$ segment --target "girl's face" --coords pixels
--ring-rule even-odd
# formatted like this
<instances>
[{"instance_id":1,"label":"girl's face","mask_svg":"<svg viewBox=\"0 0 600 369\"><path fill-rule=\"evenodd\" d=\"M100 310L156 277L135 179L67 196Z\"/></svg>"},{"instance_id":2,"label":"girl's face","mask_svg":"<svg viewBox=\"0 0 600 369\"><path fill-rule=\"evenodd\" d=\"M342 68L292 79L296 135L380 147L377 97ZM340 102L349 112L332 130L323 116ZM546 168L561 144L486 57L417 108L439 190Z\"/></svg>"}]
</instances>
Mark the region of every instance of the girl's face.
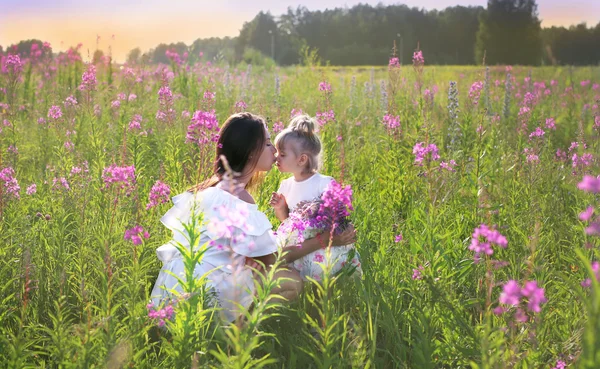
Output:
<instances>
[{"instance_id":1,"label":"girl's face","mask_svg":"<svg viewBox=\"0 0 600 369\"><path fill-rule=\"evenodd\" d=\"M255 171L269 171L272 167L276 160L275 156L276 150L272 143L271 144L270 134L265 127L266 140L265 145L256 164Z\"/></svg>"},{"instance_id":2,"label":"girl's face","mask_svg":"<svg viewBox=\"0 0 600 369\"><path fill-rule=\"evenodd\" d=\"M286 144L281 146L278 152L276 164L280 172L285 173L294 173L301 172L303 168L300 162L301 156L296 155L294 148L289 146L294 145L288 141Z\"/></svg>"}]
</instances>

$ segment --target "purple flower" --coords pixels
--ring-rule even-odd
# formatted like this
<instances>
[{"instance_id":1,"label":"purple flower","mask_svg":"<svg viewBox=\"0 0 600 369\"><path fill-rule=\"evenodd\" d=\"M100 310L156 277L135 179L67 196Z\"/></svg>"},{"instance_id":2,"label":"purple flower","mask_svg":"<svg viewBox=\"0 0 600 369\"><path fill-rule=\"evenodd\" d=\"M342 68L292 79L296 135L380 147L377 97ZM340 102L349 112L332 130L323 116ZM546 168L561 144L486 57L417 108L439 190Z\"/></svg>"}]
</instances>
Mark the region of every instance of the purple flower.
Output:
<instances>
[{"instance_id":1,"label":"purple flower","mask_svg":"<svg viewBox=\"0 0 600 369\"><path fill-rule=\"evenodd\" d=\"M318 124L322 127L329 122L336 120L335 119L335 115L333 110L328 110L330 111L321 112L317 112L316 115L316 119Z\"/></svg>"},{"instance_id":2,"label":"purple flower","mask_svg":"<svg viewBox=\"0 0 600 369\"><path fill-rule=\"evenodd\" d=\"M217 142L219 137L218 133L220 129L214 109L210 111L196 111L191 119L192 123L187 128L186 142L195 144L201 147L210 142Z\"/></svg>"},{"instance_id":3,"label":"purple flower","mask_svg":"<svg viewBox=\"0 0 600 369\"><path fill-rule=\"evenodd\" d=\"M125 231L124 239L127 240L131 240L134 245L138 245L142 244L144 237L144 239L148 239L149 237L149 233L143 229L140 225L137 225L132 228Z\"/></svg>"},{"instance_id":4,"label":"purple flower","mask_svg":"<svg viewBox=\"0 0 600 369\"><path fill-rule=\"evenodd\" d=\"M479 258L481 253L488 255L493 255L492 245L493 243L503 248L507 247L507 239L496 230L490 229L486 224L482 224L474 230L472 237L472 241L469 249L475 252L475 257Z\"/></svg>"},{"instance_id":5,"label":"purple flower","mask_svg":"<svg viewBox=\"0 0 600 369\"><path fill-rule=\"evenodd\" d=\"M557 360L555 367L551 368L554 369L564 369L566 368L566 364L565 362L561 360Z\"/></svg>"},{"instance_id":6,"label":"purple flower","mask_svg":"<svg viewBox=\"0 0 600 369\"><path fill-rule=\"evenodd\" d=\"M67 97L64 102L65 107L74 106L76 106L78 103L75 97L71 95L72 96Z\"/></svg>"},{"instance_id":7,"label":"purple flower","mask_svg":"<svg viewBox=\"0 0 600 369\"><path fill-rule=\"evenodd\" d=\"M141 115L137 114L135 114L128 126L128 131L139 130L141 130L141 123L142 119Z\"/></svg>"},{"instance_id":8,"label":"purple flower","mask_svg":"<svg viewBox=\"0 0 600 369\"><path fill-rule=\"evenodd\" d=\"M163 309L156 308L153 303L147 304L148 314L148 318L153 319L151 320L156 320L159 327L163 327L165 324L165 320L169 320L173 317L174 313L174 307L170 304L166 305Z\"/></svg>"},{"instance_id":9,"label":"purple flower","mask_svg":"<svg viewBox=\"0 0 600 369\"><path fill-rule=\"evenodd\" d=\"M547 118L545 122L545 127L548 129L556 130L556 126L555 123L556 123L554 118Z\"/></svg>"},{"instance_id":10,"label":"purple flower","mask_svg":"<svg viewBox=\"0 0 600 369\"><path fill-rule=\"evenodd\" d=\"M4 182L4 190L3 192L9 195L18 199L20 198L20 193L19 195L20 187L17 180L14 176L15 172L12 167L6 167L0 171L0 181Z\"/></svg>"},{"instance_id":11,"label":"purple flower","mask_svg":"<svg viewBox=\"0 0 600 369\"><path fill-rule=\"evenodd\" d=\"M284 128L284 126L282 122L275 122L272 129L273 131L273 133L277 133L283 130Z\"/></svg>"},{"instance_id":12,"label":"purple flower","mask_svg":"<svg viewBox=\"0 0 600 369\"><path fill-rule=\"evenodd\" d=\"M526 148L525 147L524 152L526 156L526 162L530 163L535 164L539 162L539 157L535 152L533 148Z\"/></svg>"},{"instance_id":13,"label":"purple flower","mask_svg":"<svg viewBox=\"0 0 600 369\"><path fill-rule=\"evenodd\" d=\"M17 74L21 72L22 71L23 63L22 63L19 55L8 55L6 58L5 62L2 69L2 72L7 73Z\"/></svg>"},{"instance_id":14,"label":"purple flower","mask_svg":"<svg viewBox=\"0 0 600 369\"><path fill-rule=\"evenodd\" d=\"M421 50L420 50L413 52L413 62L414 66L420 66L424 65L424 58Z\"/></svg>"},{"instance_id":15,"label":"purple flower","mask_svg":"<svg viewBox=\"0 0 600 369\"><path fill-rule=\"evenodd\" d=\"M537 281L530 281L525 283L524 287L522 288L521 293L523 296L528 298L528 304L527 306L530 311L537 313L541 311L540 304L547 302L547 300L544 295L544 289L537 286Z\"/></svg>"},{"instance_id":16,"label":"purple flower","mask_svg":"<svg viewBox=\"0 0 600 369\"><path fill-rule=\"evenodd\" d=\"M204 100L208 101L212 101L215 100L215 96L216 96L214 92L206 91L205 91L203 96Z\"/></svg>"},{"instance_id":17,"label":"purple flower","mask_svg":"<svg viewBox=\"0 0 600 369\"><path fill-rule=\"evenodd\" d=\"M591 219L594 213L594 208L591 206L590 205L587 209L579 214L579 219L583 221L587 221Z\"/></svg>"},{"instance_id":18,"label":"purple flower","mask_svg":"<svg viewBox=\"0 0 600 369\"><path fill-rule=\"evenodd\" d=\"M120 189L126 189L126 193L130 193L134 186L136 182L135 175L135 166L120 167L113 164L111 166L105 167L103 171L102 178L106 189L112 186L116 186Z\"/></svg>"},{"instance_id":19,"label":"purple flower","mask_svg":"<svg viewBox=\"0 0 600 369\"><path fill-rule=\"evenodd\" d=\"M330 84L328 82L324 81L319 83L319 91L322 91L326 93L331 93L332 89Z\"/></svg>"},{"instance_id":20,"label":"purple flower","mask_svg":"<svg viewBox=\"0 0 600 369\"><path fill-rule=\"evenodd\" d=\"M389 131L393 131L400 128L400 118L398 115L394 116L390 114L386 114L383 118L383 123Z\"/></svg>"},{"instance_id":21,"label":"purple flower","mask_svg":"<svg viewBox=\"0 0 600 369\"><path fill-rule=\"evenodd\" d=\"M400 65L399 58L397 57L393 57L389 59L389 67L399 67Z\"/></svg>"},{"instance_id":22,"label":"purple flower","mask_svg":"<svg viewBox=\"0 0 600 369\"><path fill-rule=\"evenodd\" d=\"M63 114L59 106L54 105L52 106L51 106L48 112L48 117L56 120L61 118Z\"/></svg>"},{"instance_id":23,"label":"purple flower","mask_svg":"<svg viewBox=\"0 0 600 369\"><path fill-rule=\"evenodd\" d=\"M422 280L423 276L422 275L423 270L424 272L424 268L422 265L415 269L412 269L413 273L412 278L414 280Z\"/></svg>"},{"instance_id":24,"label":"purple flower","mask_svg":"<svg viewBox=\"0 0 600 369\"><path fill-rule=\"evenodd\" d=\"M395 242L398 243L402 241L403 239L403 238L402 234L399 234L395 236Z\"/></svg>"},{"instance_id":25,"label":"purple flower","mask_svg":"<svg viewBox=\"0 0 600 369\"><path fill-rule=\"evenodd\" d=\"M531 139L535 137L542 137L546 134L545 133L540 127L537 127L529 136L530 140Z\"/></svg>"},{"instance_id":26,"label":"purple flower","mask_svg":"<svg viewBox=\"0 0 600 369\"><path fill-rule=\"evenodd\" d=\"M503 291L500 295L499 302L504 304L516 306L519 304L521 296L521 289L517 281L513 280L509 280L503 287Z\"/></svg>"},{"instance_id":27,"label":"purple flower","mask_svg":"<svg viewBox=\"0 0 600 369\"><path fill-rule=\"evenodd\" d=\"M456 166L456 162L454 160L450 160L447 164L445 161L440 162L440 168L443 169L453 172L455 171L454 168Z\"/></svg>"},{"instance_id":28,"label":"purple flower","mask_svg":"<svg viewBox=\"0 0 600 369\"><path fill-rule=\"evenodd\" d=\"M302 109L294 109L296 108L292 109L290 115L290 119L296 117L294 116L302 115L303 113Z\"/></svg>"},{"instance_id":29,"label":"purple flower","mask_svg":"<svg viewBox=\"0 0 600 369\"><path fill-rule=\"evenodd\" d=\"M430 144L426 146L424 142L417 142L413 148L413 153L415 156L415 160L414 164L419 166L423 166L423 162L426 158L427 160L426 155L431 154L429 159L434 161L440 159L437 146L434 144Z\"/></svg>"},{"instance_id":30,"label":"purple flower","mask_svg":"<svg viewBox=\"0 0 600 369\"><path fill-rule=\"evenodd\" d=\"M582 181L578 184L578 188L586 192L599 193L600 193L600 176L596 177L594 177L590 175L585 175Z\"/></svg>"},{"instance_id":31,"label":"purple flower","mask_svg":"<svg viewBox=\"0 0 600 369\"><path fill-rule=\"evenodd\" d=\"M483 82L479 81L475 81L471 86L469 90L469 98L470 98L473 105L478 105L478 104L483 86Z\"/></svg>"},{"instance_id":32,"label":"purple flower","mask_svg":"<svg viewBox=\"0 0 600 369\"><path fill-rule=\"evenodd\" d=\"M247 105L243 100L239 100L241 101L236 102L235 106L238 110L243 111L247 109Z\"/></svg>"},{"instance_id":33,"label":"purple flower","mask_svg":"<svg viewBox=\"0 0 600 369\"><path fill-rule=\"evenodd\" d=\"M156 181L151 190L149 194L149 201L146 207L147 211L148 210L160 204L169 202L169 196L171 191L168 185L160 181Z\"/></svg>"},{"instance_id":34,"label":"purple flower","mask_svg":"<svg viewBox=\"0 0 600 369\"><path fill-rule=\"evenodd\" d=\"M67 191L71 190L70 189L70 186L66 178L62 177L58 178L54 177L56 178L53 178L53 185L52 190L55 191L63 189Z\"/></svg>"},{"instance_id":35,"label":"purple flower","mask_svg":"<svg viewBox=\"0 0 600 369\"><path fill-rule=\"evenodd\" d=\"M85 90L90 91L94 90L97 84L96 73L96 69L95 65L90 63L85 71L82 76L82 82L80 86L79 85L79 90Z\"/></svg>"},{"instance_id":36,"label":"purple flower","mask_svg":"<svg viewBox=\"0 0 600 369\"><path fill-rule=\"evenodd\" d=\"M37 191L37 187L35 183L33 184L31 184L28 188L27 186L26 193L28 195L34 195Z\"/></svg>"}]
</instances>

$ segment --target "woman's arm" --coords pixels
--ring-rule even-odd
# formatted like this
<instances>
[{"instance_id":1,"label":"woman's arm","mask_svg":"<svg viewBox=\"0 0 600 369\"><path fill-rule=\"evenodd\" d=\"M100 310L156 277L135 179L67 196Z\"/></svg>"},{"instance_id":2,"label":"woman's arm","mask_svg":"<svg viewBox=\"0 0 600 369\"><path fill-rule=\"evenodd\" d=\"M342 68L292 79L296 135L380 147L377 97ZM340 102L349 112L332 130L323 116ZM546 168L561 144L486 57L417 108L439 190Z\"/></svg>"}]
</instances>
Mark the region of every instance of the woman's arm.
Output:
<instances>
[{"instance_id":1,"label":"woman's arm","mask_svg":"<svg viewBox=\"0 0 600 369\"><path fill-rule=\"evenodd\" d=\"M288 264L307 255L322 248L329 246L331 241L331 247L350 245L349 244L356 242L356 231L354 227L350 227L338 235L331 235L330 232L325 232L319 233L316 237L306 240L299 246L293 245L284 247L282 251L283 255L282 257Z\"/></svg>"}]
</instances>

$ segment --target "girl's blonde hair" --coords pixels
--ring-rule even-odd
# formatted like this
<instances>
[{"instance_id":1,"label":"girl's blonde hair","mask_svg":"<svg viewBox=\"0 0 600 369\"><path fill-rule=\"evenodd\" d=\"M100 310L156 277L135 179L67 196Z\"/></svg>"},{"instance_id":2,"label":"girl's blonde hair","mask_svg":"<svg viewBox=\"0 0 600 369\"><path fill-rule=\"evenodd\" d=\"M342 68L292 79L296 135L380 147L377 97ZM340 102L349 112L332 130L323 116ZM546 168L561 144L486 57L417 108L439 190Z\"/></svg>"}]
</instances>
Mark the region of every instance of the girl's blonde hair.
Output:
<instances>
[{"instance_id":1,"label":"girl's blonde hair","mask_svg":"<svg viewBox=\"0 0 600 369\"><path fill-rule=\"evenodd\" d=\"M298 156L302 154L306 154L308 158L308 163L306 169L310 172L315 172L319 170L321 159L320 155L322 148L321 142L315 131L316 124L314 119L304 114L295 116L291 121L288 127L279 133L275 139L275 145L278 151L282 150L284 146L292 150ZM286 145L289 141L294 141L297 145Z\"/></svg>"}]
</instances>

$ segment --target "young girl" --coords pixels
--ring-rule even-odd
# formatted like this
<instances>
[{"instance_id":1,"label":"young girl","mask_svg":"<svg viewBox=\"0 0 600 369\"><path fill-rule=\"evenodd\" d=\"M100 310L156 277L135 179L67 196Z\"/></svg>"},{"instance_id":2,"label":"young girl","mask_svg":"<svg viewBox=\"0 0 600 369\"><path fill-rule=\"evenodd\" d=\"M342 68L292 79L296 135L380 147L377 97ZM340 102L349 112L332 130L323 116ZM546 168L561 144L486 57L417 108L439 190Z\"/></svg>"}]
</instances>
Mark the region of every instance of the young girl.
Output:
<instances>
[{"instance_id":1,"label":"young girl","mask_svg":"<svg viewBox=\"0 0 600 369\"><path fill-rule=\"evenodd\" d=\"M282 181L278 191L273 193L270 202L278 219L285 222L280 227L277 236L280 242L287 248L295 242L295 236L286 231L285 220L289 218L290 213L306 202L318 200L334 178L318 173L320 157L322 146L320 140L315 132L315 121L306 115L300 115L293 118L288 128L280 132L274 141L278 152L276 164L281 173L292 173L293 176ZM352 244L331 249L329 254L324 248L313 252L293 262L292 267L298 271L305 281L308 277L318 280L322 279L324 272L324 266L327 262L333 275L337 273L346 265L355 269L358 273L362 273L358 256ZM326 237L323 241L323 248L329 244ZM305 231L311 232L311 236L314 231L309 229Z\"/></svg>"}]
</instances>

